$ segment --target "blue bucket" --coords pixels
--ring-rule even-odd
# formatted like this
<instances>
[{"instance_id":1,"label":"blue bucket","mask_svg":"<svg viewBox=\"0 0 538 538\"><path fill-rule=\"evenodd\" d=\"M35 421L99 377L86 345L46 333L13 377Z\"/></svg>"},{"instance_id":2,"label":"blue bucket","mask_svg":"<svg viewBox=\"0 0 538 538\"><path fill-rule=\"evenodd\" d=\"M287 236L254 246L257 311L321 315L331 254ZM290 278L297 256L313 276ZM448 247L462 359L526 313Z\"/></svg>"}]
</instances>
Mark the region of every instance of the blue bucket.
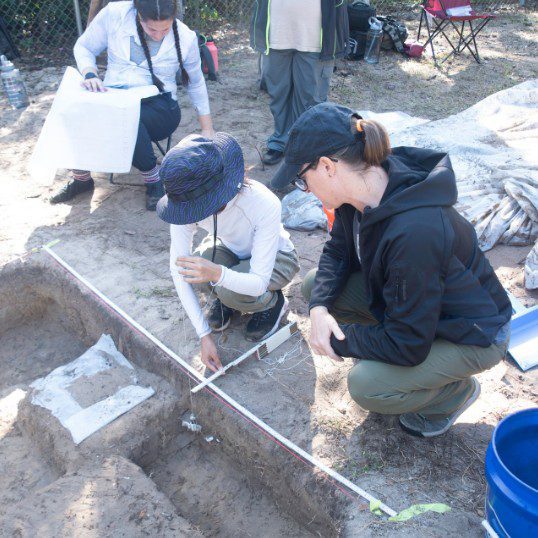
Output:
<instances>
[{"instance_id":1,"label":"blue bucket","mask_svg":"<svg viewBox=\"0 0 538 538\"><path fill-rule=\"evenodd\" d=\"M496 427L486 453L485 470L487 483L486 516L488 523L499 536L512 538L538 536L538 407L517 412L503 419Z\"/></svg>"}]
</instances>

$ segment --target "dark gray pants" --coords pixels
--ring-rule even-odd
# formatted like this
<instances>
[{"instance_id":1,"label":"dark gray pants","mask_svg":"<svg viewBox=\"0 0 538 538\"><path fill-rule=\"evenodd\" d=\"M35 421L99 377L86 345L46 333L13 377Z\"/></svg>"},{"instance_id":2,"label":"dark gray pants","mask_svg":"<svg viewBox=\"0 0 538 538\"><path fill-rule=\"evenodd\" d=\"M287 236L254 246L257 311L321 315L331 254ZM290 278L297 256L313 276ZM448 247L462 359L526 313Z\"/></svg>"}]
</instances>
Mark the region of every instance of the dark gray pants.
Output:
<instances>
[{"instance_id":1,"label":"dark gray pants","mask_svg":"<svg viewBox=\"0 0 538 538\"><path fill-rule=\"evenodd\" d=\"M267 147L274 150L282 151L287 141L290 128L298 117L306 110L315 105L326 101L330 84L330 80L334 66L333 60L323 62L319 60L319 53L303 52L291 49L283 50L270 49L269 54L262 59L262 74L271 100L270 107L274 120L274 131L268 140Z\"/></svg>"}]
</instances>

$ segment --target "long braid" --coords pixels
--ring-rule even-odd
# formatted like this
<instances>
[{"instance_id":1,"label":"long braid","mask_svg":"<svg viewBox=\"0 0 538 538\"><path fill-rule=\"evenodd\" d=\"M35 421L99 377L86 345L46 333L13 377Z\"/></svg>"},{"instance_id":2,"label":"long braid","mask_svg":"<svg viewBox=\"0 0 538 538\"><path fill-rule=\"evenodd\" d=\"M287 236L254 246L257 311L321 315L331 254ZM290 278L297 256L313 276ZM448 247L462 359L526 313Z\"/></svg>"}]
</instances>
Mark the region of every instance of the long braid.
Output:
<instances>
[{"instance_id":1,"label":"long braid","mask_svg":"<svg viewBox=\"0 0 538 538\"><path fill-rule=\"evenodd\" d=\"M160 79L154 74L152 61L147 42L145 38L144 32L140 22L138 12L135 17L136 21L137 32L148 64L153 84L157 87L160 93L164 92L164 85Z\"/></svg>"},{"instance_id":2,"label":"long braid","mask_svg":"<svg viewBox=\"0 0 538 538\"><path fill-rule=\"evenodd\" d=\"M172 25L175 43L176 50L180 68L181 70L181 74L182 82L184 86L188 85L190 80L187 72L184 66L183 61L182 54L179 37L177 23L177 21L174 17L173 25Z\"/></svg>"}]
</instances>

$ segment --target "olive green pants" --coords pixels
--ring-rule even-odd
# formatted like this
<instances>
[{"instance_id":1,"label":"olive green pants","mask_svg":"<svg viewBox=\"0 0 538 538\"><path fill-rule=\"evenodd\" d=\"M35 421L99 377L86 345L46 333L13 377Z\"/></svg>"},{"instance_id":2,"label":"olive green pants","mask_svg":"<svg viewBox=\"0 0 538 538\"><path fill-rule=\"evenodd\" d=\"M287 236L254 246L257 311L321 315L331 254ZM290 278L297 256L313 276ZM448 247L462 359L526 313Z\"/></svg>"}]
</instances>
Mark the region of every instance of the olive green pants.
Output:
<instances>
[{"instance_id":1,"label":"olive green pants","mask_svg":"<svg viewBox=\"0 0 538 538\"><path fill-rule=\"evenodd\" d=\"M276 291L289 284L299 269L299 265L296 250L289 252L278 251L267 291L257 297L241 294L220 286L209 286L224 305L244 313L254 313L263 311L273 307L276 303L277 299ZM218 264L242 273L248 273L250 269L250 259L241 260L217 238L214 263ZM207 237L196 250L196 253L206 259L211 260L213 249L213 238Z\"/></svg>"},{"instance_id":2,"label":"olive green pants","mask_svg":"<svg viewBox=\"0 0 538 538\"><path fill-rule=\"evenodd\" d=\"M372 360L358 360L348 374L348 389L353 399L364 409L385 414L399 414L411 412L419 412L425 415L448 415L460 408L474 390L470 377L494 366L504 358L508 343L501 345L493 344L486 348L470 345L461 345L438 338L433 343L429 354L421 364L411 367L393 365ZM378 323L368 309L364 280L361 272L351 274L345 287L330 312L339 323L360 323L366 325L372 325ZM317 269L313 269L305 277L302 288L303 295L309 302Z\"/></svg>"}]
</instances>

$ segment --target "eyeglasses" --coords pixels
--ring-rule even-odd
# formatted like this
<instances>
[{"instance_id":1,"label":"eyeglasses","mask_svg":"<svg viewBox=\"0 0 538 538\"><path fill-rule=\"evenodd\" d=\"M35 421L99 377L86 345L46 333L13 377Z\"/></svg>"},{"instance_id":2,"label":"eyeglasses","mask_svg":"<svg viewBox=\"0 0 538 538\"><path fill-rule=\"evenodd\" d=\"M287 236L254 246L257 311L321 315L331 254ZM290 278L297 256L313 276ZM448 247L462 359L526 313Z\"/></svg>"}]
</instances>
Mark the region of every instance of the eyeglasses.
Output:
<instances>
[{"instance_id":1,"label":"eyeglasses","mask_svg":"<svg viewBox=\"0 0 538 538\"><path fill-rule=\"evenodd\" d=\"M305 193L308 189L308 183L304 177L306 173L310 170L315 168L319 162L319 157L306 166L302 171L300 171L292 181L292 184L299 189ZM334 162L338 162L338 159L331 157L328 158Z\"/></svg>"}]
</instances>

